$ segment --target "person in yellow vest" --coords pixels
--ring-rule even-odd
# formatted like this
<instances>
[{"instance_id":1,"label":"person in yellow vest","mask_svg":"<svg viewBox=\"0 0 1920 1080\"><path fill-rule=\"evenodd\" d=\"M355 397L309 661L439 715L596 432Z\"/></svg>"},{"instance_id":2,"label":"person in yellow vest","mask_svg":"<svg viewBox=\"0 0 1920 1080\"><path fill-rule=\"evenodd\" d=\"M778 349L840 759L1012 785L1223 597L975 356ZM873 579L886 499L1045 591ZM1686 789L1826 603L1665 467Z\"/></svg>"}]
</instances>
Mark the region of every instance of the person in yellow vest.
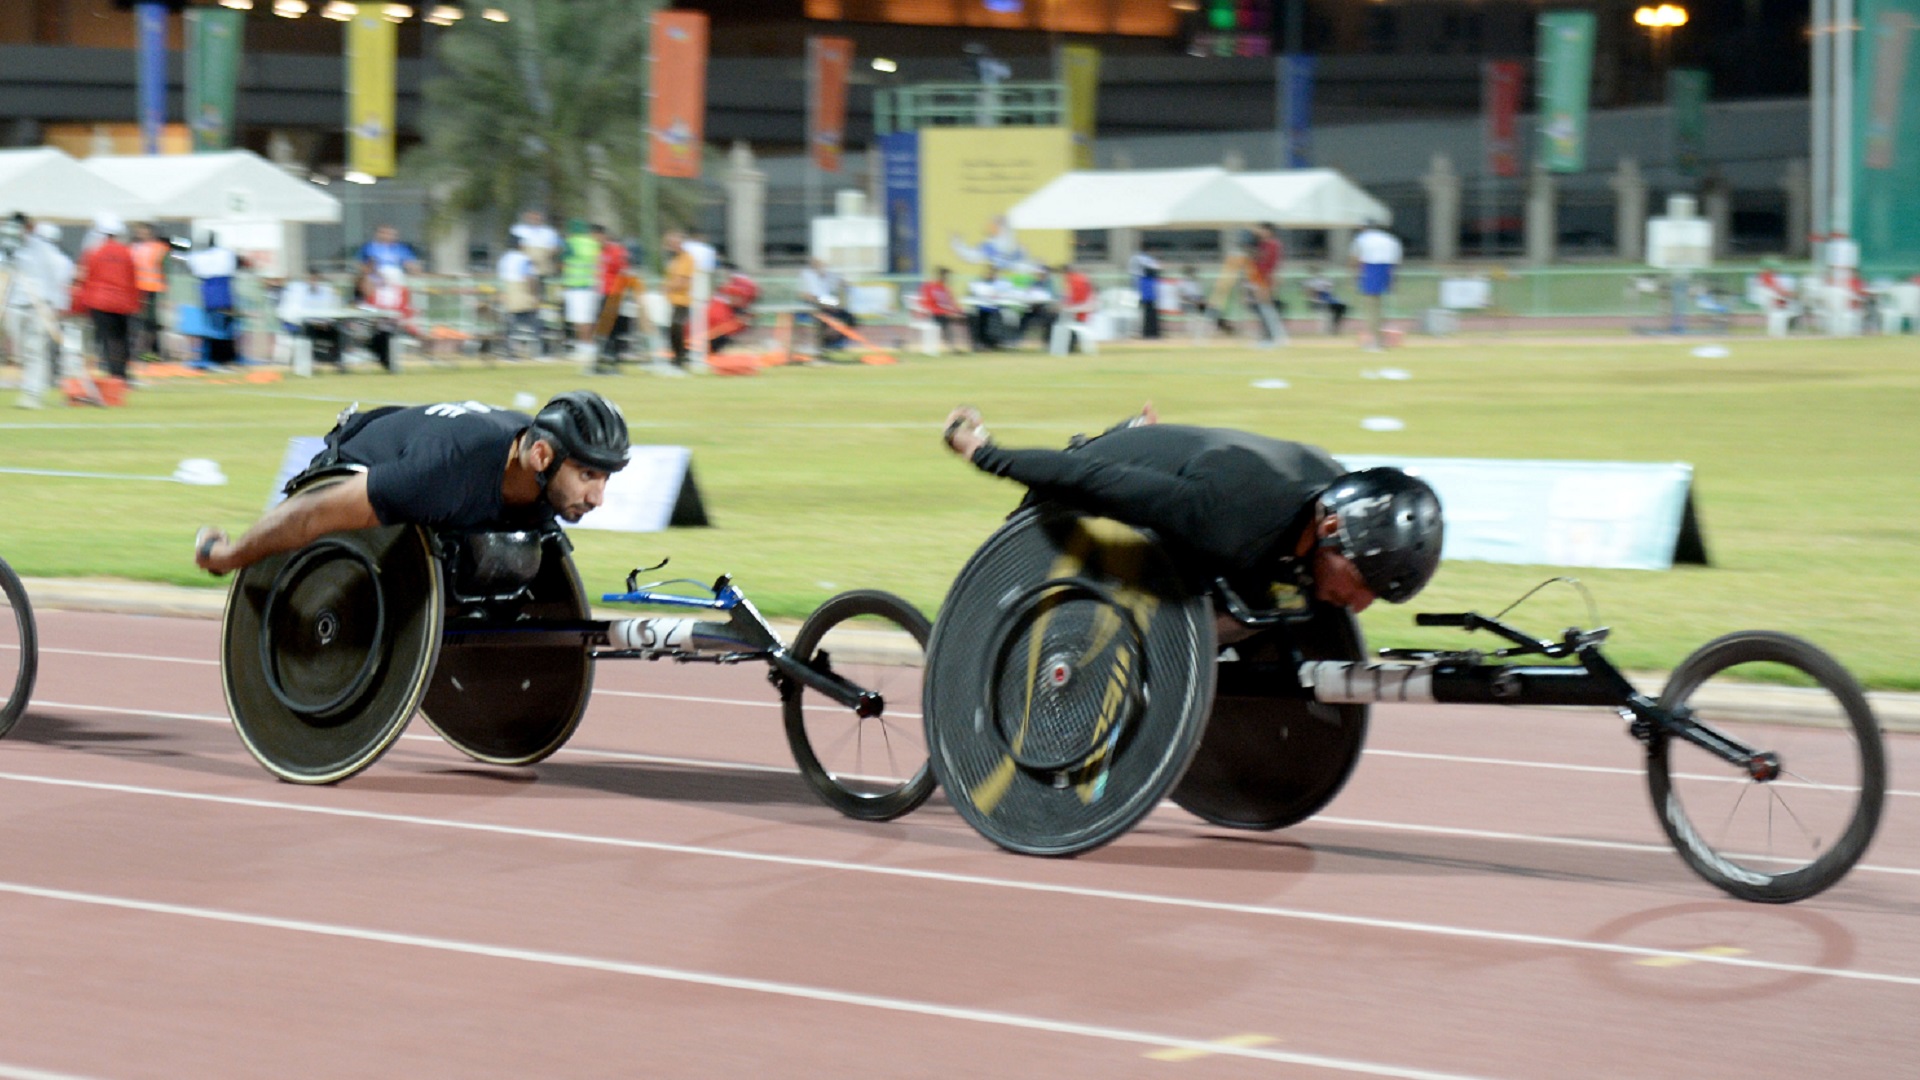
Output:
<instances>
[{"instance_id":1,"label":"person in yellow vest","mask_svg":"<svg viewBox=\"0 0 1920 1080\"><path fill-rule=\"evenodd\" d=\"M663 291L672 311L669 335L672 352L672 367L668 370L684 373L689 367L688 332L692 302L693 276L697 269L694 254L686 250L684 233L677 230L666 233L662 245L669 258L663 280Z\"/></svg>"},{"instance_id":2,"label":"person in yellow vest","mask_svg":"<svg viewBox=\"0 0 1920 1080\"><path fill-rule=\"evenodd\" d=\"M567 323L573 328L576 354L583 358L591 355L594 330L601 308L600 278L601 242L592 235L584 221L574 220L570 224L565 244L561 271L564 311Z\"/></svg>"},{"instance_id":3,"label":"person in yellow vest","mask_svg":"<svg viewBox=\"0 0 1920 1080\"><path fill-rule=\"evenodd\" d=\"M135 241L131 248L135 269L136 286L142 301L134 352L145 359L156 360L160 359L161 303L167 289L166 261L172 247L165 240L159 239L152 225L138 222L134 227Z\"/></svg>"}]
</instances>

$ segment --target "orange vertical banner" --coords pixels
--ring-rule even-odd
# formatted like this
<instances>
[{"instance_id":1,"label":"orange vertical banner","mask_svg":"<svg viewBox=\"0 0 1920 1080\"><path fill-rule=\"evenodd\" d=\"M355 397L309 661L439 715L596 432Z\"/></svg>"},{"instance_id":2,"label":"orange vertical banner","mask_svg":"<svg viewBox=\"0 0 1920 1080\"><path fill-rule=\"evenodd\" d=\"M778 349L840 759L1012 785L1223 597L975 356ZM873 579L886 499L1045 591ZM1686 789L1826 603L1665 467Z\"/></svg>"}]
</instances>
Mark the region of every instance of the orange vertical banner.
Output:
<instances>
[{"instance_id":1,"label":"orange vertical banner","mask_svg":"<svg viewBox=\"0 0 1920 1080\"><path fill-rule=\"evenodd\" d=\"M654 14L651 27L651 73L649 123L649 168L657 177L696 178L700 175L704 133L706 63L708 51L708 18L702 13L673 11Z\"/></svg>"},{"instance_id":2,"label":"orange vertical banner","mask_svg":"<svg viewBox=\"0 0 1920 1080\"><path fill-rule=\"evenodd\" d=\"M848 78L854 52L852 39L833 37L810 37L808 41L810 57L809 145L814 166L825 172L836 173L840 171L844 139Z\"/></svg>"}]
</instances>

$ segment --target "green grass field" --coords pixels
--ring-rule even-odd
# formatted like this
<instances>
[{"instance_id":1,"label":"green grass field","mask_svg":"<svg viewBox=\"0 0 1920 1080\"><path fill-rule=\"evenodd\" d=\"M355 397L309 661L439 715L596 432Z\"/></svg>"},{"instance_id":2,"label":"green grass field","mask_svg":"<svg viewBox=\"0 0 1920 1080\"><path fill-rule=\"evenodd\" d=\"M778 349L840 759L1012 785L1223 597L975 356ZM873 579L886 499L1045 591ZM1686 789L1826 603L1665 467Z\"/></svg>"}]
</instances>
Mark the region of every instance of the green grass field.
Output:
<instances>
[{"instance_id":1,"label":"green grass field","mask_svg":"<svg viewBox=\"0 0 1920 1080\"><path fill-rule=\"evenodd\" d=\"M1573 570L1594 593L1623 664L1664 669L1714 635L1751 626L1788 630L1823 644L1875 687L1920 689L1920 342L1913 338L1783 342L1736 338L1726 359L1696 359L1691 341L1625 339L1417 340L1386 357L1309 339L1283 351L1219 348L1112 349L1094 358L1023 354L909 360L895 367L782 368L756 377L665 379L642 374L590 381L562 363L332 375L259 386L175 381L137 392L126 409L13 411L0 415L0 467L165 476L185 457L214 458L232 480L228 487L0 474L0 552L23 576L109 576L219 587L192 568L187 548L198 524L241 529L261 512L289 436L324 433L342 404L474 399L497 404L585 384L616 398L633 422L636 441L688 445L714 527L649 534L576 533L578 565L592 592L611 590L629 568L672 556L671 570L704 580L728 571L769 615L799 616L833 592L862 585L896 590L932 613L964 559L1020 496L1017 487L962 466L938 445L938 425L955 402L977 403L1001 442L1052 446L1076 431L1097 431L1151 399L1166 420L1240 427L1357 454L1691 462L1711 566L1652 572ZM1412 628L1410 609L1495 611L1556 569L1449 561L1427 592L1408 608L1379 605L1363 618L1373 645L1460 641L1456 635ZM1546 633L1585 619L1574 592L1555 587L1517 612L1523 624ZM1358 424L1374 414L1403 418L1405 430L1374 434ZM1363 380L1361 371L1389 364L1412 373L1409 381ZM1253 381L1278 377L1289 389L1254 389Z\"/></svg>"}]
</instances>

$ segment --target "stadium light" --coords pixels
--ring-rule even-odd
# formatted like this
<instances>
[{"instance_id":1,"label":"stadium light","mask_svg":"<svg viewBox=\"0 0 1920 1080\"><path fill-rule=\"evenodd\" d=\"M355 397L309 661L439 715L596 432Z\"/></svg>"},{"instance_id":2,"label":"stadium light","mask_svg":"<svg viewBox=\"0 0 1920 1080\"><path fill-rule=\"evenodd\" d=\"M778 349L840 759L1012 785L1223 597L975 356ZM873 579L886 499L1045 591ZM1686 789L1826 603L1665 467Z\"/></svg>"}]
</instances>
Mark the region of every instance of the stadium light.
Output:
<instances>
[{"instance_id":1,"label":"stadium light","mask_svg":"<svg viewBox=\"0 0 1920 1080\"><path fill-rule=\"evenodd\" d=\"M365 185L376 183L376 178L366 172L354 170L346 172L342 178L347 182Z\"/></svg>"},{"instance_id":2,"label":"stadium light","mask_svg":"<svg viewBox=\"0 0 1920 1080\"><path fill-rule=\"evenodd\" d=\"M509 21L509 17L505 11L499 8L493 7L489 7L482 11L481 18L487 21L498 23L504 23Z\"/></svg>"},{"instance_id":3,"label":"stadium light","mask_svg":"<svg viewBox=\"0 0 1920 1080\"><path fill-rule=\"evenodd\" d=\"M253 0L219 0L221 6L236 10L245 11L250 10L254 7Z\"/></svg>"},{"instance_id":4,"label":"stadium light","mask_svg":"<svg viewBox=\"0 0 1920 1080\"><path fill-rule=\"evenodd\" d=\"M426 17L427 22L443 26L449 25L462 19L465 13L460 7L445 3L441 3L434 6Z\"/></svg>"},{"instance_id":5,"label":"stadium light","mask_svg":"<svg viewBox=\"0 0 1920 1080\"><path fill-rule=\"evenodd\" d=\"M336 21L344 22L352 20L357 11L355 4L346 0L331 0L321 12L324 18Z\"/></svg>"},{"instance_id":6,"label":"stadium light","mask_svg":"<svg viewBox=\"0 0 1920 1080\"><path fill-rule=\"evenodd\" d=\"M273 13L278 16L290 19L296 19L306 14L309 9L306 0L274 0Z\"/></svg>"},{"instance_id":7,"label":"stadium light","mask_svg":"<svg viewBox=\"0 0 1920 1080\"><path fill-rule=\"evenodd\" d=\"M403 3L388 3L383 6L382 14L387 20L398 23L411 18L415 12L411 5Z\"/></svg>"},{"instance_id":8,"label":"stadium light","mask_svg":"<svg viewBox=\"0 0 1920 1080\"><path fill-rule=\"evenodd\" d=\"M870 60L870 65L873 70L885 73L891 73L896 72L898 67L897 62L889 58L881 57L875 57Z\"/></svg>"},{"instance_id":9,"label":"stadium light","mask_svg":"<svg viewBox=\"0 0 1920 1080\"><path fill-rule=\"evenodd\" d=\"M1639 7L1634 13L1635 24L1654 29L1670 29L1685 25L1688 21L1689 15L1685 8L1669 3L1662 3L1656 7L1650 6Z\"/></svg>"}]
</instances>

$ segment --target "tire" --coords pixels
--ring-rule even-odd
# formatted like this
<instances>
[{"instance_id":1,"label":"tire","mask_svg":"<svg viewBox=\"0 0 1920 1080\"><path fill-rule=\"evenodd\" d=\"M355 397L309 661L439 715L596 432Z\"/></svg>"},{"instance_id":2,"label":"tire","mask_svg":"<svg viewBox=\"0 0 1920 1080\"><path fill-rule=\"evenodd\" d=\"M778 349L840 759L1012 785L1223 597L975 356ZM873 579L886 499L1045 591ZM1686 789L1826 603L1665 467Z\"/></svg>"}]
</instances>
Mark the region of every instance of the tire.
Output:
<instances>
[{"instance_id":1,"label":"tire","mask_svg":"<svg viewBox=\"0 0 1920 1080\"><path fill-rule=\"evenodd\" d=\"M885 591L857 590L832 597L806 619L788 651L792 657L809 666L834 668L837 651L840 675L883 695L888 707L881 715L864 719L804 686L796 685L783 698L785 729L794 758L809 785L826 803L851 818L884 822L907 814L925 802L936 785L928 762L922 718L914 711L920 704L925 651L931 628L925 616L906 601ZM914 644L910 649L896 639L875 637L864 650L845 636L844 625L857 618L869 624L853 631L904 630ZM827 640L837 630L844 631L838 639Z\"/></svg>"},{"instance_id":2,"label":"tire","mask_svg":"<svg viewBox=\"0 0 1920 1080\"><path fill-rule=\"evenodd\" d=\"M0 693L0 736L7 734L22 715L31 697L37 675L37 630L29 599L20 579L4 561L0 559L0 593L8 610L0 618L10 623L14 640L10 643L5 640L10 628L0 623Z\"/></svg>"},{"instance_id":3,"label":"tire","mask_svg":"<svg viewBox=\"0 0 1920 1080\"><path fill-rule=\"evenodd\" d=\"M1862 688L1836 660L1808 642L1775 632L1749 631L1726 635L1700 648L1673 671L1659 702L1663 710L1688 706L1705 725L1756 750L1779 754L1779 779L1758 782L1714 755L1664 731L1654 730L1648 742L1648 782L1656 814L1683 861L1703 878L1738 899L1784 904L1812 897L1841 880L1865 852L1881 816L1887 771L1881 735ZM1775 681L1783 676L1801 688L1755 693L1751 683L1712 680L1736 667L1766 664Z\"/></svg>"}]
</instances>

